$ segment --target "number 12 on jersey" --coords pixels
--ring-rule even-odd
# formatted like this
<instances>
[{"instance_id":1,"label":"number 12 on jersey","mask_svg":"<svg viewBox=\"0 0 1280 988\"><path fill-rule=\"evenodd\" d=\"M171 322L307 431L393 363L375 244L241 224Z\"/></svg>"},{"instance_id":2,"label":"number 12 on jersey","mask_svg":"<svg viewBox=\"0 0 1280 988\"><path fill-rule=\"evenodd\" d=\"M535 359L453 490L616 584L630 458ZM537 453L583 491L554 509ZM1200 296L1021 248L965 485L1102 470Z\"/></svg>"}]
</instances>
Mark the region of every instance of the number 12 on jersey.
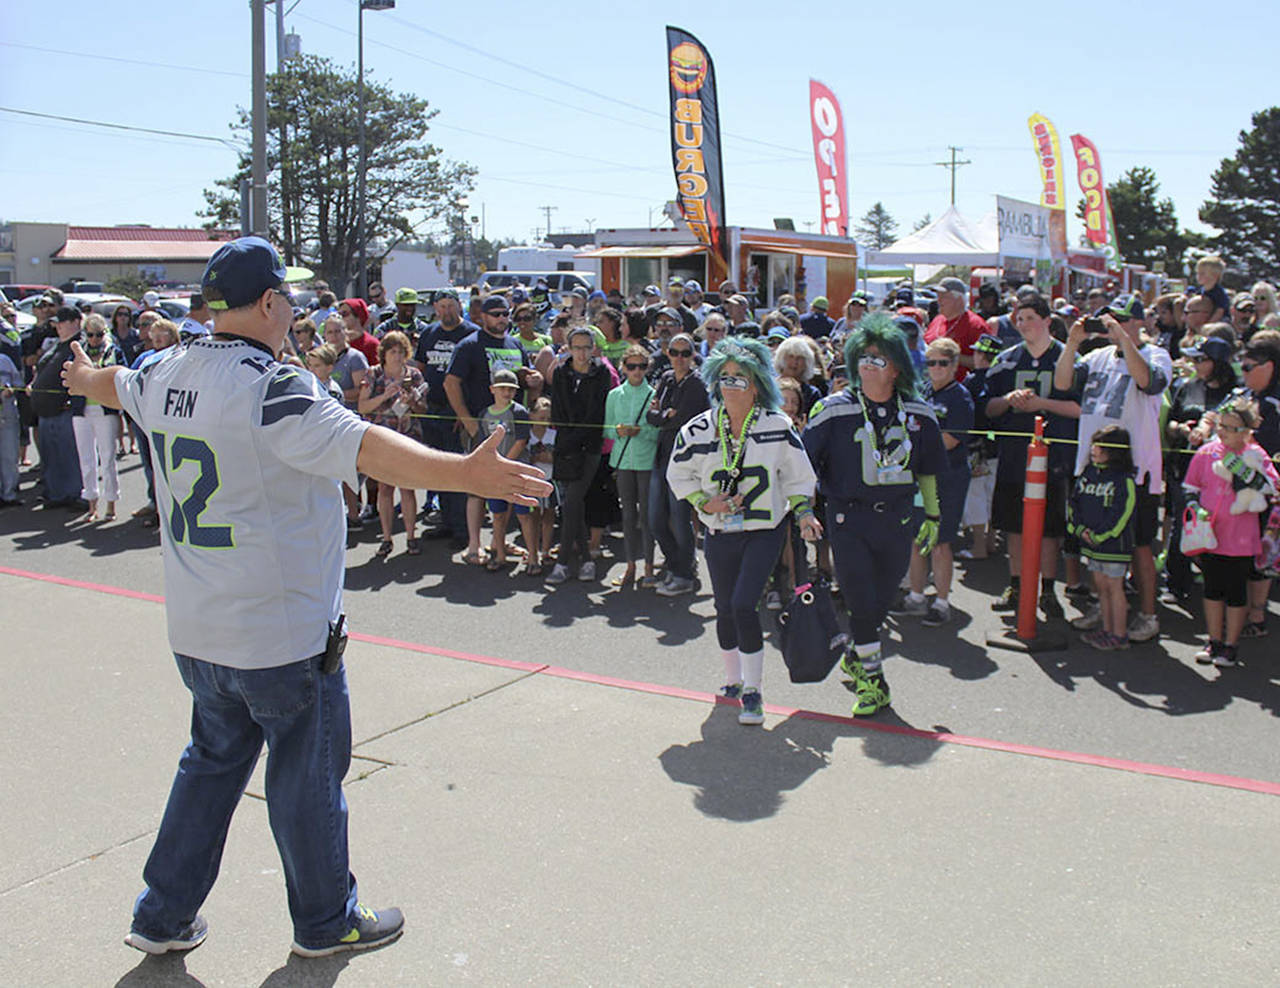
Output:
<instances>
[{"instance_id":1,"label":"number 12 on jersey","mask_svg":"<svg viewBox=\"0 0 1280 988\"><path fill-rule=\"evenodd\" d=\"M160 467L173 498L170 510L170 534L175 542L185 542L194 547L208 549L222 549L235 547L232 525L201 525L199 518L221 485L215 451L203 440L185 436L174 436L171 443L165 433L152 431L153 457ZM176 476L190 462L199 467L186 498L180 501L175 486Z\"/></svg>"}]
</instances>

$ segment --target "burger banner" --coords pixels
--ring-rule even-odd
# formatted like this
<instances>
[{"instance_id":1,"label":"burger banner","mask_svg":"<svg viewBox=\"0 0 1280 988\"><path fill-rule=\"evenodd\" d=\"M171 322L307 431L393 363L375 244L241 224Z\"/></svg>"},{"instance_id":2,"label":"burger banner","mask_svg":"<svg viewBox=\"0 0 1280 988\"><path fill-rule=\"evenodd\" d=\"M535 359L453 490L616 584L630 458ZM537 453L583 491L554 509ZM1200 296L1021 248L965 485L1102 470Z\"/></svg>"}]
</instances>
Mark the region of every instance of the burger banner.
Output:
<instances>
[{"instance_id":1,"label":"burger banner","mask_svg":"<svg viewBox=\"0 0 1280 988\"><path fill-rule=\"evenodd\" d=\"M698 240L707 245L714 256L727 261L728 244L726 227L720 132L714 69L711 59L703 45L692 35L681 29L667 26L667 38L672 137L671 148L677 191L677 202L683 218Z\"/></svg>"},{"instance_id":2,"label":"burger banner","mask_svg":"<svg viewBox=\"0 0 1280 988\"><path fill-rule=\"evenodd\" d=\"M845 165L846 151L841 109L835 95L823 84L811 78L809 88L809 109L820 194L820 224L822 233L843 237L848 234L848 197Z\"/></svg>"},{"instance_id":3,"label":"burger banner","mask_svg":"<svg viewBox=\"0 0 1280 988\"><path fill-rule=\"evenodd\" d=\"M1086 238L1092 243L1105 248L1109 267L1117 270L1120 264L1118 246L1098 152L1093 142L1081 135L1077 134L1070 137L1077 160L1079 185L1084 195L1084 218Z\"/></svg>"}]
</instances>

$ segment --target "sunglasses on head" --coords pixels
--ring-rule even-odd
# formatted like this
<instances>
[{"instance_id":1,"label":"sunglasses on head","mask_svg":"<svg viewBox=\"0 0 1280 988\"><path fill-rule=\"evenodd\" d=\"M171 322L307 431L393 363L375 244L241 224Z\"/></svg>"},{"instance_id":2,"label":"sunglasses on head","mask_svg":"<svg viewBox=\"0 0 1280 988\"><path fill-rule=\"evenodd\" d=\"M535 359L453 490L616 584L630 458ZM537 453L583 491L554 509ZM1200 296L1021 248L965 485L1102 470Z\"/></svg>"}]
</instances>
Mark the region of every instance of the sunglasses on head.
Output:
<instances>
[{"instance_id":1,"label":"sunglasses on head","mask_svg":"<svg viewBox=\"0 0 1280 988\"><path fill-rule=\"evenodd\" d=\"M692 349L669 349L668 352L671 357L680 357L685 358L692 357L693 353Z\"/></svg>"}]
</instances>

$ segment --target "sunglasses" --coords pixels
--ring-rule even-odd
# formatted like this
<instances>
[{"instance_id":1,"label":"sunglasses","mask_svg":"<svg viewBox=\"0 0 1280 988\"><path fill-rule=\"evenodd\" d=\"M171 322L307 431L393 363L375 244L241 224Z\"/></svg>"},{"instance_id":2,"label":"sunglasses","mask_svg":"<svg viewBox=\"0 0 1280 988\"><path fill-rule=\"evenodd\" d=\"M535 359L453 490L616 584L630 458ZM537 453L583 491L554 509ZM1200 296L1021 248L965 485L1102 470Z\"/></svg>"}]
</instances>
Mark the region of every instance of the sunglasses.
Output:
<instances>
[{"instance_id":1,"label":"sunglasses","mask_svg":"<svg viewBox=\"0 0 1280 988\"><path fill-rule=\"evenodd\" d=\"M515 321L521 323L532 322L534 321L534 317L530 315L524 315L515 317Z\"/></svg>"},{"instance_id":2,"label":"sunglasses","mask_svg":"<svg viewBox=\"0 0 1280 988\"><path fill-rule=\"evenodd\" d=\"M100 339L104 338L104 333L94 333L90 332L85 334L87 339Z\"/></svg>"},{"instance_id":3,"label":"sunglasses","mask_svg":"<svg viewBox=\"0 0 1280 988\"><path fill-rule=\"evenodd\" d=\"M668 352L669 356L674 357L690 358L693 354L693 350L673 349L669 349Z\"/></svg>"},{"instance_id":4,"label":"sunglasses","mask_svg":"<svg viewBox=\"0 0 1280 988\"><path fill-rule=\"evenodd\" d=\"M484 313L487 316L491 316L497 318L509 317L509 310L491 310Z\"/></svg>"},{"instance_id":5,"label":"sunglasses","mask_svg":"<svg viewBox=\"0 0 1280 988\"><path fill-rule=\"evenodd\" d=\"M1243 426L1239 427L1220 425L1217 431L1230 434L1243 434L1252 431L1247 427Z\"/></svg>"},{"instance_id":6,"label":"sunglasses","mask_svg":"<svg viewBox=\"0 0 1280 988\"><path fill-rule=\"evenodd\" d=\"M1197 354L1190 357L1194 363L1208 362L1212 362L1213 358L1203 354Z\"/></svg>"},{"instance_id":7,"label":"sunglasses","mask_svg":"<svg viewBox=\"0 0 1280 988\"><path fill-rule=\"evenodd\" d=\"M878 369L884 369L888 367L888 362L884 357L873 355L864 355L859 358L858 362L858 366Z\"/></svg>"},{"instance_id":8,"label":"sunglasses","mask_svg":"<svg viewBox=\"0 0 1280 988\"><path fill-rule=\"evenodd\" d=\"M926 366L931 367L946 367L951 365L953 362L949 359L927 359L925 362Z\"/></svg>"},{"instance_id":9,"label":"sunglasses","mask_svg":"<svg viewBox=\"0 0 1280 988\"><path fill-rule=\"evenodd\" d=\"M1247 373L1253 370L1259 366L1259 362L1247 361L1241 361L1240 366L1242 371Z\"/></svg>"},{"instance_id":10,"label":"sunglasses","mask_svg":"<svg viewBox=\"0 0 1280 988\"><path fill-rule=\"evenodd\" d=\"M637 362L628 362L624 364L624 368L629 371L634 370L643 370L647 369L648 364Z\"/></svg>"}]
</instances>

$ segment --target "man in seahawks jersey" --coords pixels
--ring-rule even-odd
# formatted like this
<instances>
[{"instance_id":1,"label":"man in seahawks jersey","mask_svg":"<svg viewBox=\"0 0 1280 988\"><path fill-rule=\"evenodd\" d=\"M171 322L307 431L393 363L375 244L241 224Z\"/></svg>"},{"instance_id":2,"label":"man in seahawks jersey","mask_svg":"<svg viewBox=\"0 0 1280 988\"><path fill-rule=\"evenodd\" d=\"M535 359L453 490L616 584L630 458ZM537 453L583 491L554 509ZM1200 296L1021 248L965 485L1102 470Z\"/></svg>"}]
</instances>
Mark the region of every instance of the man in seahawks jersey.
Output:
<instances>
[{"instance_id":1,"label":"man in seahawks jersey","mask_svg":"<svg viewBox=\"0 0 1280 988\"><path fill-rule=\"evenodd\" d=\"M294 930L293 953L309 957L386 945L400 935L404 921L398 909L375 911L361 904L348 866L347 811L340 784L350 761L351 724L342 648L346 639L342 612L345 536L340 480L355 486L357 470L396 487L460 490L530 505L551 489L536 469L498 457L501 429L468 457L445 454L362 420L333 400L310 372L276 361L292 319L291 299L282 288L291 275L267 241L251 236L223 244L208 263L201 290L215 312L213 336L197 338L181 353L137 371L93 367L77 344L62 373L69 390L110 407L122 407L146 430L155 463L156 498L161 517L169 639L183 680L192 694L191 741L183 753L125 942L150 954L192 949L208 934L200 908L215 880L232 815L265 742L268 746L266 785L270 824L281 854Z\"/></svg>"},{"instance_id":2,"label":"man in seahawks jersey","mask_svg":"<svg viewBox=\"0 0 1280 988\"><path fill-rule=\"evenodd\" d=\"M910 560L913 537L926 555L937 542L940 516L935 477L945 466L945 450L932 408L916 398L916 377L906 338L885 313L866 316L844 346L845 366L858 371L849 388L814 404L802 439L818 478L818 490L827 497L826 525L844 604L849 614L853 645L841 661L841 668L855 683L854 715L869 715L890 704L889 688L883 674L880 627ZM925 522L917 528L911 524L917 492L923 500Z\"/></svg>"}]
</instances>

